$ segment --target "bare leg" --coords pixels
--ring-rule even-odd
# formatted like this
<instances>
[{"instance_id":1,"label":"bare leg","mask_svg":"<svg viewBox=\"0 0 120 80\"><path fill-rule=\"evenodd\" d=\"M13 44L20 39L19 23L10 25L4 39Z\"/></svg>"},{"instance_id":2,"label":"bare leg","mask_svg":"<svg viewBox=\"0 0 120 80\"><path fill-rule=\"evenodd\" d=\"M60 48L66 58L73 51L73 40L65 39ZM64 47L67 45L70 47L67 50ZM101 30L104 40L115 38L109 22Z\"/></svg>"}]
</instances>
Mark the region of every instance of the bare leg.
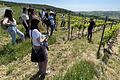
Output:
<instances>
[{"instance_id":1,"label":"bare leg","mask_svg":"<svg viewBox=\"0 0 120 80\"><path fill-rule=\"evenodd\" d=\"M46 72L47 66L47 62L49 61L45 60L46 61L42 62L42 71L44 75Z\"/></svg>"},{"instance_id":2,"label":"bare leg","mask_svg":"<svg viewBox=\"0 0 120 80\"><path fill-rule=\"evenodd\" d=\"M48 60L48 52L46 48L45 55L45 61L42 62L42 73L45 74L46 72Z\"/></svg>"},{"instance_id":3,"label":"bare leg","mask_svg":"<svg viewBox=\"0 0 120 80\"><path fill-rule=\"evenodd\" d=\"M41 74L42 72L42 62L40 62L38 63L39 71Z\"/></svg>"}]
</instances>

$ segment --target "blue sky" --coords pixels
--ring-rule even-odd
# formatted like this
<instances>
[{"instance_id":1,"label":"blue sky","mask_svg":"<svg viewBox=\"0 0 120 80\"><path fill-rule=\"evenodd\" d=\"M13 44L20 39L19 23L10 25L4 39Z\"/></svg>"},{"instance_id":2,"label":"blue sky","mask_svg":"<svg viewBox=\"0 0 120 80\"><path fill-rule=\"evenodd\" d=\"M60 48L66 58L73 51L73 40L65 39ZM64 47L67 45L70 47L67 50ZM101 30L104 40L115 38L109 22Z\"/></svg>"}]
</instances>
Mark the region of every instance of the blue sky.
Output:
<instances>
[{"instance_id":1,"label":"blue sky","mask_svg":"<svg viewBox=\"0 0 120 80\"><path fill-rule=\"evenodd\" d=\"M43 4L52 5L52 6L68 9L74 11L110 11L108 10L113 11L120 11L120 0L3 0L5 1L20 2L24 3L28 3Z\"/></svg>"}]
</instances>

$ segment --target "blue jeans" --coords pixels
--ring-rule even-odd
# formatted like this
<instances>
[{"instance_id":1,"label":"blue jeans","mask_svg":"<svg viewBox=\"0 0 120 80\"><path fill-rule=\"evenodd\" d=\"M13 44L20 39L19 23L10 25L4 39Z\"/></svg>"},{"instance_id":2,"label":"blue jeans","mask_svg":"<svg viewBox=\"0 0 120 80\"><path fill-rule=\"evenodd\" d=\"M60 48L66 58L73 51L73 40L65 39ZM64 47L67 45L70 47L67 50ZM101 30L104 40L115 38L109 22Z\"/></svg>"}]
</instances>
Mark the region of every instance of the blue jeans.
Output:
<instances>
[{"instance_id":1,"label":"blue jeans","mask_svg":"<svg viewBox=\"0 0 120 80\"><path fill-rule=\"evenodd\" d=\"M54 25L50 25L51 31L50 36L52 36L53 32L55 29L55 23Z\"/></svg>"},{"instance_id":2,"label":"blue jeans","mask_svg":"<svg viewBox=\"0 0 120 80\"><path fill-rule=\"evenodd\" d=\"M16 26L15 25L13 26L8 27L8 29L7 30L10 35L12 39L12 44L15 44L16 42L16 35L17 35L23 40L25 40L25 37L23 33L19 30L18 30Z\"/></svg>"}]
</instances>

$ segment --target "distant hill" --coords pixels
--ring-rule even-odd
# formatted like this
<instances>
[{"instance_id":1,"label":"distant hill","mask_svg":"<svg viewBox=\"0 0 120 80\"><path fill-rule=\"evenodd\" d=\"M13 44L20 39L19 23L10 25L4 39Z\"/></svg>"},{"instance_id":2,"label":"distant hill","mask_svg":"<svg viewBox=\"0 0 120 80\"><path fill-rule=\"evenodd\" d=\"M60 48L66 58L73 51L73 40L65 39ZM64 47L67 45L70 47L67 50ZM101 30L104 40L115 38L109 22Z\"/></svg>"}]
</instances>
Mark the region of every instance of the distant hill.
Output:
<instances>
[{"instance_id":1,"label":"distant hill","mask_svg":"<svg viewBox=\"0 0 120 80\"><path fill-rule=\"evenodd\" d=\"M57 12L62 13L68 13L69 12L74 13L72 11L64 9L51 6L47 5L38 4L34 4L20 3L12 2L4 1L0 1L0 4L3 5L3 4L9 7L16 5L14 6L18 5L19 6L27 6L31 5L33 8L40 9L44 7L44 8L54 10Z\"/></svg>"},{"instance_id":2,"label":"distant hill","mask_svg":"<svg viewBox=\"0 0 120 80\"><path fill-rule=\"evenodd\" d=\"M71 12L74 16L74 13L78 13L76 14L80 13L81 16L85 16L88 17L92 16L96 18L103 19L104 19L106 15L107 17L108 15L109 19L116 20L120 20L120 11L87 11L89 12L85 11L75 12L68 10L64 9L51 6L47 5L38 4L34 4L20 3L12 2L4 1L0 1L0 4L3 5L3 4L9 7L14 6L23 6L21 7L26 6L32 5L33 8L40 9L44 7L44 8L49 9L55 10L56 12L61 13L67 13Z\"/></svg>"},{"instance_id":3,"label":"distant hill","mask_svg":"<svg viewBox=\"0 0 120 80\"><path fill-rule=\"evenodd\" d=\"M90 16L91 15L104 17L107 16L111 19L120 19L120 11L91 11L87 12L79 12L84 15L89 15Z\"/></svg>"}]
</instances>

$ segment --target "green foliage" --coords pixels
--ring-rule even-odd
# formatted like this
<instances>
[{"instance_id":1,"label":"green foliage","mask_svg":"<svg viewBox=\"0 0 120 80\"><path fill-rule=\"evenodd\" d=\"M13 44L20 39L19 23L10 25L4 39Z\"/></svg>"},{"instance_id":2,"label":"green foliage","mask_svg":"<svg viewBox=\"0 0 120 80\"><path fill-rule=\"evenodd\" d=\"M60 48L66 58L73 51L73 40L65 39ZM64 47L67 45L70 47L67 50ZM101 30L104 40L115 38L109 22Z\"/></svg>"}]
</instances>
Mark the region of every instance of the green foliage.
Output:
<instances>
[{"instance_id":1,"label":"green foliage","mask_svg":"<svg viewBox=\"0 0 120 80\"><path fill-rule=\"evenodd\" d=\"M117 36L117 32L120 28L120 24L112 26L112 29L107 29L105 32L103 40L103 44L109 43L108 42L109 40L116 37Z\"/></svg>"},{"instance_id":2,"label":"green foliage","mask_svg":"<svg viewBox=\"0 0 120 80\"><path fill-rule=\"evenodd\" d=\"M83 25L84 28L88 28L89 26L89 24L87 23Z\"/></svg>"},{"instance_id":3,"label":"green foliage","mask_svg":"<svg viewBox=\"0 0 120 80\"><path fill-rule=\"evenodd\" d=\"M22 6L18 6L16 5L11 7L13 11L13 15L15 19L17 22L17 24L20 24L19 16L20 18L22 11Z\"/></svg>"},{"instance_id":4,"label":"green foliage","mask_svg":"<svg viewBox=\"0 0 120 80\"><path fill-rule=\"evenodd\" d=\"M28 54L29 51L30 53L31 49L31 45L30 40L26 40L25 42L21 43L16 46L17 45L6 44L8 45L3 46L3 49L0 49L0 54L1 52L0 57L0 65L3 64L7 64L15 60L23 58L24 56Z\"/></svg>"},{"instance_id":5,"label":"green foliage","mask_svg":"<svg viewBox=\"0 0 120 80\"><path fill-rule=\"evenodd\" d=\"M8 44L2 47L4 48L0 50L0 54L1 52L0 57L0 66L2 64L6 64L10 62L12 61L10 60L16 60L15 55L16 51L15 51L13 46L10 44Z\"/></svg>"},{"instance_id":6,"label":"green foliage","mask_svg":"<svg viewBox=\"0 0 120 80\"><path fill-rule=\"evenodd\" d=\"M64 76L60 75L59 77L55 77L54 80L89 80L93 79L93 78L96 74L96 70L95 70L93 65L85 61L81 61L77 62L74 66L73 64L73 67L68 70Z\"/></svg>"},{"instance_id":7,"label":"green foliage","mask_svg":"<svg viewBox=\"0 0 120 80\"><path fill-rule=\"evenodd\" d=\"M4 30L3 29L1 25L0 27L0 40L1 38L1 37L6 36L7 36L7 32Z\"/></svg>"},{"instance_id":8,"label":"green foliage","mask_svg":"<svg viewBox=\"0 0 120 80\"><path fill-rule=\"evenodd\" d=\"M56 36L51 36L48 40L49 45L50 45L54 44L57 40L56 41Z\"/></svg>"}]
</instances>

